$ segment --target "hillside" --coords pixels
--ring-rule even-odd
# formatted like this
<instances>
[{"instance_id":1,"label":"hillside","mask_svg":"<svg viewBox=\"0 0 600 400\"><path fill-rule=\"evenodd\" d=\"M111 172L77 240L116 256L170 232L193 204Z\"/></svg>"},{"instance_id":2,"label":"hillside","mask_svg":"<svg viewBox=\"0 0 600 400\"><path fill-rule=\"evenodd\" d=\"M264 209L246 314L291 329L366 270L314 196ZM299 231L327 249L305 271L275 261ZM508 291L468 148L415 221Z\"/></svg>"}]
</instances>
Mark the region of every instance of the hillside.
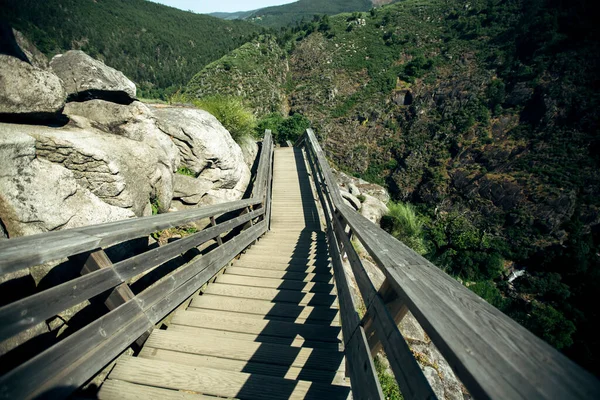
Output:
<instances>
[{"instance_id":1,"label":"hillside","mask_svg":"<svg viewBox=\"0 0 600 400\"><path fill-rule=\"evenodd\" d=\"M273 28L278 28L290 25L303 20L311 20L314 15L333 15L345 12L363 11L367 11L376 6L391 3L398 0L300 0L293 3L270 7L257 10L248 14L242 13L230 13L232 14L219 13L218 17L228 19L239 18L248 20L260 25Z\"/></svg>"},{"instance_id":2,"label":"hillside","mask_svg":"<svg viewBox=\"0 0 600 400\"><path fill-rule=\"evenodd\" d=\"M596 309L595 292L600 285L600 154L599 33L591 12L582 0L566 6L552 0L520 1L408 0L368 12L312 20L282 34L279 43L288 54L289 72L284 89L290 113L301 113L312 121L332 163L344 171L388 186L396 200L415 204L424 226L422 239L427 257L506 313L595 373L599 373L600 344L595 333ZM252 86L253 73L232 81L237 85ZM513 271L527 271L521 278L508 280ZM229 87L228 78L220 75L221 86Z\"/></svg>"},{"instance_id":3,"label":"hillside","mask_svg":"<svg viewBox=\"0 0 600 400\"><path fill-rule=\"evenodd\" d=\"M226 21L212 17L183 11L144 0L99 0L91 1L69 0L0 0L1 17L31 40L41 51L50 56L72 49L80 49L122 71L136 83L141 96L158 96L184 84L205 65L221 57L245 42L247 37L261 28L245 21Z\"/></svg>"}]
</instances>

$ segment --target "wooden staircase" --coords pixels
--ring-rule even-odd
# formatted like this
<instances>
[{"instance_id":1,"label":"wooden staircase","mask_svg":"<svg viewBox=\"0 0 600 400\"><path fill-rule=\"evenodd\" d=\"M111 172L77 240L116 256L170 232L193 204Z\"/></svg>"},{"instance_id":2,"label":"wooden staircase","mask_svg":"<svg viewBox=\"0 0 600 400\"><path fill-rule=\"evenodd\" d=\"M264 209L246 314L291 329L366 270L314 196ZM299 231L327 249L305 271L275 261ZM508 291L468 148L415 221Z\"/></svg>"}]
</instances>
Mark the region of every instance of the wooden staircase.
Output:
<instances>
[{"instance_id":1,"label":"wooden staircase","mask_svg":"<svg viewBox=\"0 0 600 400\"><path fill-rule=\"evenodd\" d=\"M228 268L198 296L193 298L187 309L175 313L167 330L154 330L138 356L119 361L98 395L103 399L135 399L143 393L145 398L198 398L197 394L223 397L273 399L302 398L348 398L350 391L349 382L345 376L345 364L336 290L326 243L307 170L299 149L282 148L275 150L271 230Z\"/></svg>"}]
</instances>

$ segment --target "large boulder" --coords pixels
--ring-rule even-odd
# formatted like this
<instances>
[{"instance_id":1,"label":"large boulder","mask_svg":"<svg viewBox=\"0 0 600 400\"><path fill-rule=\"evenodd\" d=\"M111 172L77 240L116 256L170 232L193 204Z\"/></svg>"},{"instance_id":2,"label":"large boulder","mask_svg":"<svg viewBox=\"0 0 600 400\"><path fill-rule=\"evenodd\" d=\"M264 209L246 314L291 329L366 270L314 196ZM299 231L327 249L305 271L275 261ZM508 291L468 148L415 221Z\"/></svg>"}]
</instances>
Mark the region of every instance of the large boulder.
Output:
<instances>
[{"instance_id":1,"label":"large boulder","mask_svg":"<svg viewBox=\"0 0 600 400\"><path fill-rule=\"evenodd\" d=\"M387 205L380 200L372 196L363 194L365 199L362 204L360 211L361 215L362 215L376 224L379 225L381 218L389 212Z\"/></svg>"},{"instance_id":2,"label":"large boulder","mask_svg":"<svg viewBox=\"0 0 600 400\"><path fill-rule=\"evenodd\" d=\"M179 150L181 158L181 165L189 170L198 178L212 182L212 186L208 193L210 202L206 204L238 200L242 197L250 180L250 171L244 160L244 156L240 147L232 138L230 134L215 117L205 111L191 108L175 107L155 107L154 112L160 129L166 134L171 137Z\"/></svg>"},{"instance_id":3,"label":"large boulder","mask_svg":"<svg viewBox=\"0 0 600 400\"><path fill-rule=\"evenodd\" d=\"M145 143L110 134L91 128L83 129L69 125L60 129L26 126L27 133L36 139L36 152L38 157L63 166L71 171L80 186L87 189L108 204L131 210L138 216L142 216L148 207L149 199L153 199L160 212L168 211L173 192L172 173L161 161L161 157L152 147Z\"/></svg>"},{"instance_id":4,"label":"large boulder","mask_svg":"<svg viewBox=\"0 0 600 400\"><path fill-rule=\"evenodd\" d=\"M173 198L179 200L184 204L193 205L200 203L202 199L213 187L213 184L210 180L179 174L174 175L174 193Z\"/></svg>"},{"instance_id":5,"label":"large boulder","mask_svg":"<svg viewBox=\"0 0 600 400\"><path fill-rule=\"evenodd\" d=\"M112 221L133 217L134 213L130 210L110 205L104 202L90 191L80 185L73 172L61 165L36 157L36 141L34 137L25 133L23 126L0 123L0 163L4 169L0 177L0 217L9 237L15 237Z\"/></svg>"},{"instance_id":6,"label":"large boulder","mask_svg":"<svg viewBox=\"0 0 600 400\"><path fill-rule=\"evenodd\" d=\"M33 66L40 69L45 70L49 69L49 62L47 57L40 51L20 32L14 29L12 29L16 44L17 44L24 54L27 60Z\"/></svg>"},{"instance_id":7,"label":"large boulder","mask_svg":"<svg viewBox=\"0 0 600 400\"><path fill-rule=\"evenodd\" d=\"M53 73L35 67L29 63L12 56L0 54L0 115L19 118L46 118L60 112L64 107L66 95L60 79Z\"/></svg>"},{"instance_id":8,"label":"large boulder","mask_svg":"<svg viewBox=\"0 0 600 400\"><path fill-rule=\"evenodd\" d=\"M82 51L76 50L72 50L63 54L57 55L50 61L50 66L54 73L61 78L70 100L101 98L109 98L114 101L127 103L136 97L136 85L131 81L121 72L104 64L104 63L89 56Z\"/></svg>"}]
</instances>

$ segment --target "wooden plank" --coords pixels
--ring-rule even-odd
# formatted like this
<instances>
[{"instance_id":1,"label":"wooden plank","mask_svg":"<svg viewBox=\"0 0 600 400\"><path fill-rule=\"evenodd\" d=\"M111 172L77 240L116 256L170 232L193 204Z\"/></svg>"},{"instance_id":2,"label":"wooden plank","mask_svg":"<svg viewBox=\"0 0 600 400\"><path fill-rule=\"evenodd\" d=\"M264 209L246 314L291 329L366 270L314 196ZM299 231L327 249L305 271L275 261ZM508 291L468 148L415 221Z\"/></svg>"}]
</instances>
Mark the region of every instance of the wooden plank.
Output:
<instances>
[{"instance_id":1,"label":"wooden plank","mask_svg":"<svg viewBox=\"0 0 600 400\"><path fill-rule=\"evenodd\" d=\"M221 224L217 227L207 229L190 236L149 251L115 264L112 268L104 268L87 274L23 299L17 301L0 308L0 320L4 322L0 326L0 340L4 340L18 333L38 324L55 315L90 298L106 291L114 287L132 277L157 266L206 241L211 239L216 235L227 231L259 215L263 211L259 211L239 217Z\"/></svg>"},{"instance_id":2,"label":"wooden plank","mask_svg":"<svg viewBox=\"0 0 600 400\"><path fill-rule=\"evenodd\" d=\"M356 310L357 308L352 298L344 269L336 235L332 222L333 214L333 206L329 210L325 204L325 195L321 186L317 185L319 198L323 206L327 226L328 242L336 284L338 290L340 313L346 355L348 359L348 371L352 385L353 397L360 399L384 399L383 394L362 326ZM309 163L313 169L314 165ZM312 177L316 177L315 172Z\"/></svg>"},{"instance_id":3,"label":"wooden plank","mask_svg":"<svg viewBox=\"0 0 600 400\"><path fill-rule=\"evenodd\" d=\"M131 300L71 335L52 347L0 377L0 399L14 399L42 397L63 398L75 390L103 367L109 363L131 344L138 337L153 326L139 308L135 301Z\"/></svg>"},{"instance_id":4,"label":"wooden plank","mask_svg":"<svg viewBox=\"0 0 600 400\"><path fill-rule=\"evenodd\" d=\"M304 347L320 349L326 349L338 351L343 351L343 346L339 343L305 340L301 337L289 338L253 334L236 332L214 330L214 329L201 328L175 324L170 324L168 331L178 333L176 332L184 333L192 337L201 338L205 336L211 336L219 338L227 338L254 342L276 344L295 347Z\"/></svg>"},{"instance_id":5,"label":"wooden plank","mask_svg":"<svg viewBox=\"0 0 600 400\"><path fill-rule=\"evenodd\" d=\"M483 300L419 255L344 204L335 194L339 194L335 188L332 192L335 206L382 270L393 287L445 357L472 395L477 398L600 398L600 384L597 379ZM334 188L335 184L326 160L312 132L307 132L307 138L325 176L327 186Z\"/></svg>"},{"instance_id":6,"label":"wooden plank","mask_svg":"<svg viewBox=\"0 0 600 400\"><path fill-rule=\"evenodd\" d=\"M435 398L435 395L398 328L398 322L403 316L402 311L395 308L389 310L385 305L385 299L389 300L396 299L395 292L386 284L380 294L378 293L366 272L359 257L344 230L340 220L336 217L334 223L338 236L341 240L343 249L346 253L367 311L362 323L371 353L374 357L379 346L383 345L386 355L404 398L409 399L420 399ZM395 301L392 305L398 305ZM396 321L392 315L396 315Z\"/></svg>"},{"instance_id":7,"label":"wooden plank","mask_svg":"<svg viewBox=\"0 0 600 400\"><path fill-rule=\"evenodd\" d=\"M64 258L87 251L110 246L129 240L148 235L156 231L182 225L194 221L212 216L230 212L260 203L258 199L248 199L191 210L158 215L140 218L124 220L86 227L39 234L0 241L0 276L32 266L55 260Z\"/></svg>"},{"instance_id":8,"label":"wooden plank","mask_svg":"<svg viewBox=\"0 0 600 400\"><path fill-rule=\"evenodd\" d=\"M213 216L211 217L210 218L211 226L215 227L217 225L216 220L214 216ZM219 245L219 246L223 244L222 237L221 239L220 235L216 237L217 245Z\"/></svg>"},{"instance_id":9,"label":"wooden plank","mask_svg":"<svg viewBox=\"0 0 600 400\"><path fill-rule=\"evenodd\" d=\"M315 340L339 343L340 327L310 324L299 324L295 323L271 320L266 320L246 317L242 314L233 312L198 309L194 311L177 311L173 317L172 322L176 324L204 328L214 329L223 331L238 332L269 336L284 337L295 337L299 336L307 340Z\"/></svg>"},{"instance_id":10,"label":"wooden plank","mask_svg":"<svg viewBox=\"0 0 600 400\"><path fill-rule=\"evenodd\" d=\"M275 399L347 399L349 392L349 388L312 382L288 380L280 378L214 369L203 367L195 367L162 361L139 358L127 358L117 364L111 373L111 379L117 379L136 383L168 388L195 392L224 397ZM168 375L163 371L169 371Z\"/></svg>"},{"instance_id":11,"label":"wooden plank","mask_svg":"<svg viewBox=\"0 0 600 400\"><path fill-rule=\"evenodd\" d=\"M271 264L260 262L242 262L241 259L233 262L234 267L239 268L259 269L264 270L271 271L288 272L313 274L331 274L331 267L321 267L298 265L275 264Z\"/></svg>"},{"instance_id":12,"label":"wooden plank","mask_svg":"<svg viewBox=\"0 0 600 400\"><path fill-rule=\"evenodd\" d=\"M334 372L339 369L344 357L344 353L332 350L301 347L292 347L284 345L251 342L246 340L240 340L210 336L202 336L201 339L177 332L172 332L161 330L155 330L146 342L149 347L169 350L192 354L205 355L242 361L256 362L284 366L290 366Z\"/></svg>"},{"instance_id":13,"label":"wooden plank","mask_svg":"<svg viewBox=\"0 0 600 400\"><path fill-rule=\"evenodd\" d=\"M73 257L75 260L80 261L83 265L82 274L88 274L103 269L111 269L114 265L102 248L91 252L87 252ZM113 289L104 302L108 310L112 310L127 302L135 297L134 294L126 283L122 283ZM142 335L135 341L135 345L139 348L141 348L152 330L149 330Z\"/></svg>"},{"instance_id":14,"label":"wooden plank","mask_svg":"<svg viewBox=\"0 0 600 400\"><path fill-rule=\"evenodd\" d=\"M204 292L208 294L220 295L232 297L237 297L270 301L275 302L291 303L300 305L319 306L325 306L337 308L337 301L336 296L326 294L304 293L295 291L271 289L272 288L259 288L215 283L208 286Z\"/></svg>"},{"instance_id":15,"label":"wooden plank","mask_svg":"<svg viewBox=\"0 0 600 400\"><path fill-rule=\"evenodd\" d=\"M194 394L181 391L166 389L143 385L134 384L129 382L114 380L107 380L102 385L98 394L98 398L102 400L138 400L153 399L176 400L215 400L214 396L206 396L194 393Z\"/></svg>"},{"instance_id":16,"label":"wooden plank","mask_svg":"<svg viewBox=\"0 0 600 400\"><path fill-rule=\"evenodd\" d=\"M266 315L242 313L230 310L217 310L200 307L194 307L190 306L186 310L191 312L206 311L220 315L232 313L231 314L239 315L245 318L272 321L278 321L299 324L317 325L324 326L340 327L339 319L335 321L316 320L312 319L308 321L305 318L279 315Z\"/></svg>"},{"instance_id":17,"label":"wooden plank","mask_svg":"<svg viewBox=\"0 0 600 400\"><path fill-rule=\"evenodd\" d=\"M253 241L266 230L266 222L262 221L206 255L200 257L188 264L187 268L181 268L151 288L138 295L137 300L143 305L145 312L150 320L156 323L171 311L193 294L205 283Z\"/></svg>"},{"instance_id":18,"label":"wooden plank","mask_svg":"<svg viewBox=\"0 0 600 400\"><path fill-rule=\"evenodd\" d=\"M194 297L189 307L237 312L248 314L255 314L261 316L278 316L290 318L301 318L311 322L322 321L328 323L337 322L339 318L338 310L333 308L323 307L297 306L299 305L280 303L274 303L262 300L247 299L241 298L221 296L216 296L205 293L201 296Z\"/></svg>"},{"instance_id":19,"label":"wooden plank","mask_svg":"<svg viewBox=\"0 0 600 400\"><path fill-rule=\"evenodd\" d=\"M219 283L248 286L274 288L284 290L291 290L309 293L322 293L335 294L335 287L333 284L314 282L291 281L283 279L279 279L259 277L251 277L225 274L218 277L216 281Z\"/></svg>"},{"instance_id":20,"label":"wooden plank","mask_svg":"<svg viewBox=\"0 0 600 400\"><path fill-rule=\"evenodd\" d=\"M265 277L277 279L284 279L293 281L314 282L333 283L333 277L331 274L321 273L308 273L292 272L277 270L273 270L237 267L233 266L226 269L226 273L230 275L261 277Z\"/></svg>"},{"instance_id":21,"label":"wooden plank","mask_svg":"<svg viewBox=\"0 0 600 400\"><path fill-rule=\"evenodd\" d=\"M347 386L349 383L342 372L336 372L331 378L331 374L324 374L323 371L306 368L290 367L262 363L250 362L177 352L168 350L151 348L147 347L139 355L139 357L164 361L198 367L206 367L229 371L278 377L288 379L328 383Z\"/></svg>"}]
</instances>

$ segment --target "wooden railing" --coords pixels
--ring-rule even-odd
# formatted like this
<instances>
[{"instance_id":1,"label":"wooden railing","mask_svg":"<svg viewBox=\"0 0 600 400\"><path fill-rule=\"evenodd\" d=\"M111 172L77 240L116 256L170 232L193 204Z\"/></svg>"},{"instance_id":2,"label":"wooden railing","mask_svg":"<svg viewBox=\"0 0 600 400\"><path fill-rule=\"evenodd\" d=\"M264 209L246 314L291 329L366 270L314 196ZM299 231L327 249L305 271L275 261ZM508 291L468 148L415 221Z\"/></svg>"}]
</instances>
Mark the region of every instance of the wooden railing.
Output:
<instances>
[{"instance_id":1,"label":"wooden railing","mask_svg":"<svg viewBox=\"0 0 600 400\"><path fill-rule=\"evenodd\" d=\"M418 254L346 205L343 201L325 156L312 130L308 130L296 145L304 147L311 167L326 219L329 245L340 299L340 311L353 392L358 378L362 375L359 385L364 383L358 398L376 398L381 396L379 389L372 382L373 367L364 353L365 340L372 354L383 348L405 399L428 399L436 397L398 328L398 324L408 310L412 313L473 397L477 399L600 399L600 383L596 378L486 302ZM380 289L376 290L350 241L351 234L358 239L386 276L386 280ZM346 254L366 308L365 316L361 320L353 307L352 299L345 289L341 255Z\"/></svg>"},{"instance_id":2,"label":"wooden railing","mask_svg":"<svg viewBox=\"0 0 600 400\"><path fill-rule=\"evenodd\" d=\"M271 134L267 131L264 139L251 198L233 202L186 211L121 221L0 241L0 276L52 261L68 258L73 261L73 266L81 270L81 276L6 305L0 308L0 343L8 340L72 307L102 294L108 295L104 303L108 311L102 316L9 371L0 377L0 399L17 399L43 397L64 398L90 379L136 341L140 344L154 326L196 292L228 263L267 230L270 218L273 145ZM108 247L170 228L179 226L210 217L211 225L204 230L113 264L104 251ZM217 246L181 265L144 290L134 295L127 281L167 262L211 240L216 240ZM232 237L226 240L222 237L228 233ZM216 216L223 216L217 225ZM242 230L242 225L249 225L249 229Z\"/></svg>"}]
</instances>

